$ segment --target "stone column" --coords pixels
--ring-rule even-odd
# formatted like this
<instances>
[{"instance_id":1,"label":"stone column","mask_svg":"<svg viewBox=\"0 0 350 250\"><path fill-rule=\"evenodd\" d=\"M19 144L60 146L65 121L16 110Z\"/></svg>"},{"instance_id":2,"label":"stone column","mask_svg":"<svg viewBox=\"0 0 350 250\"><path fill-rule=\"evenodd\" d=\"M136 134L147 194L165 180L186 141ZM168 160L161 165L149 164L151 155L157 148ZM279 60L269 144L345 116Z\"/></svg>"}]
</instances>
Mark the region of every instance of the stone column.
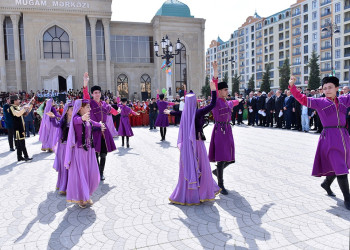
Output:
<instances>
[{"instance_id":1,"label":"stone column","mask_svg":"<svg viewBox=\"0 0 350 250\"><path fill-rule=\"evenodd\" d=\"M93 17L89 17L89 19L91 30L91 35L92 53L92 57L93 75L93 83L94 85L98 85L98 78L97 67L97 63L96 38L96 26L97 18Z\"/></svg>"},{"instance_id":2,"label":"stone column","mask_svg":"<svg viewBox=\"0 0 350 250\"><path fill-rule=\"evenodd\" d=\"M21 68L20 52L19 33L19 28L18 24L19 24L20 15L16 14L12 14L14 15L10 15L13 27L14 41L15 60L16 78L16 89L18 90L22 90Z\"/></svg>"},{"instance_id":3,"label":"stone column","mask_svg":"<svg viewBox=\"0 0 350 250\"><path fill-rule=\"evenodd\" d=\"M105 47L105 51L106 69L107 89L107 90L114 91L112 90L111 75L111 63L110 44L110 20L108 19L103 19L104 33Z\"/></svg>"},{"instance_id":4,"label":"stone column","mask_svg":"<svg viewBox=\"0 0 350 250\"><path fill-rule=\"evenodd\" d=\"M0 71L1 87L1 91L7 92L7 86L6 71L5 56L4 37L4 29L1 29L0 30ZM3 26L3 22L5 18L5 15L1 14L0 15L0 27L2 28Z\"/></svg>"}]
</instances>

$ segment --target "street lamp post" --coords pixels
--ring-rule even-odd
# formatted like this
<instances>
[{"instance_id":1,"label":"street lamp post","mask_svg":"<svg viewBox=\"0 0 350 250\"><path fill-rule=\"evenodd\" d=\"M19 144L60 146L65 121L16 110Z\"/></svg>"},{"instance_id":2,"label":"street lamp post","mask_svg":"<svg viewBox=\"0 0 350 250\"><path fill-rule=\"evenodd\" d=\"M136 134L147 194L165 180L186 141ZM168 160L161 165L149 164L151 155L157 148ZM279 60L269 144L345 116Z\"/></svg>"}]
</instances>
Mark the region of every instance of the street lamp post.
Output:
<instances>
[{"instance_id":1,"label":"street lamp post","mask_svg":"<svg viewBox=\"0 0 350 250\"><path fill-rule=\"evenodd\" d=\"M336 23L328 22L327 22L325 26L321 31L325 34L330 33L331 43L331 75L333 76L335 75L335 71L333 65L333 33L336 34L340 33L339 29Z\"/></svg>"},{"instance_id":2,"label":"street lamp post","mask_svg":"<svg viewBox=\"0 0 350 250\"><path fill-rule=\"evenodd\" d=\"M231 57L232 58L227 61L231 62L231 89L232 87L232 83L233 85L232 80L233 76L232 73L232 68L235 62L234 57L235 56L231 56Z\"/></svg>"},{"instance_id":3,"label":"street lamp post","mask_svg":"<svg viewBox=\"0 0 350 250\"><path fill-rule=\"evenodd\" d=\"M161 57L161 58L166 60L165 68L166 67L170 67L170 59L174 58L174 56L179 54L181 50L182 45L178 37L176 45L175 53L173 53L173 49L174 49L171 41L169 39L167 34L165 38L163 37L161 41L161 49L163 54L160 55L158 54L159 50L159 46L156 40L155 42L154 49L156 57ZM171 75L167 73L166 77L168 96L169 98L171 95L171 88L172 84L171 83Z\"/></svg>"}]
</instances>

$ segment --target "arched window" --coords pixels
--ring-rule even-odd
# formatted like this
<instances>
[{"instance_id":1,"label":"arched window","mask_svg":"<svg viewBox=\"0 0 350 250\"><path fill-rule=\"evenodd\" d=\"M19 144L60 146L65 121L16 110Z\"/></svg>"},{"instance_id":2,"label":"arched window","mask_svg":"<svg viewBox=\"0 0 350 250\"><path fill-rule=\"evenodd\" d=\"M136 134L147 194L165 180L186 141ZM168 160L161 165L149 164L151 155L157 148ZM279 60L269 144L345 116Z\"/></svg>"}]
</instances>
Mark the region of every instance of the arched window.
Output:
<instances>
[{"instance_id":1,"label":"arched window","mask_svg":"<svg viewBox=\"0 0 350 250\"><path fill-rule=\"evenodd\" d=\"M151 79L149 75L147 74L143 74L141 77L140 81L141 83L141 90L142 100L148 99L151 98Z\"/></svg>"},{"instance_id":2,"label":"arched window","mask_svg":"<svg viewBox=\"0 0 350 250\"><path fill-rule=\"evenodd\" d=\"M43 37L43 42L44 58L54 58L52 59L61 58L70 58L70 50L69 37L67 33L61 28L55 25L47 30L44 34Z\"/></svg>"},{"instance_id":3,"label":"arched window","mask_svg":"<svg viewBox=\"0 0 350 250\"><path fill-rule=\"evenodd\" d=\"M181 45L181 49L179 54L175 56L175 89L177 94L180 91L178 90L183 90L183 86L185 83L187 87L187 67L186 56L187 56L186 52L186 48L182 43Z\"/></svg>"},{"instance_id":4,"label":"arched window","mask_svg":"<svg viewBox=\"0 0 350 250\"><path fill-rule=\"evenodd\" d=\"M120 74L117 79L117 87L120 97L124 97L129 98L128 89L128 77L124 74Z\"/></svg>"}]
</instances>

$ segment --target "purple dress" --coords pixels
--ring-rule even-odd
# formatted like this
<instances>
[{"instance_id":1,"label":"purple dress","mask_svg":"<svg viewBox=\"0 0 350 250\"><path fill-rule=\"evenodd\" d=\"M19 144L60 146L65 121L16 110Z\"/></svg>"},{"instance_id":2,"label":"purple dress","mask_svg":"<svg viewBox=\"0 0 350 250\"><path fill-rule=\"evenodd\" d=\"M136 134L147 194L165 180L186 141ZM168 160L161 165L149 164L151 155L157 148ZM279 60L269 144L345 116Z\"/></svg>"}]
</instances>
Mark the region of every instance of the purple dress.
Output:
<instances>
[{"instance_id":1,"label":"purple dress","mask_svg":"<svg viewBox=\"0 0 350 250\"><path fill-rule=\"evenodd\" d=\"M114 125L112 115L109 115L107 116L106 127L109 129L112 136L113 137L117 137L118 135L118 133Z\"/></svg>"},{"instance_id":2,"label":"purple dress","mask_svg":"<svg viewBox=\"0 0 350 250\"><path fill-rule=\"evenodd\" d=\"M42 151L51 150L53 151L55 146L57 142L57 136L58 130L51 121L50 117L45 113L52 112L58 118L60 118L60 116L52 105L53 101L54 100L50 99L48 100L47 100L42 120L40 125L39 134L39 139L42 143L42 147L41 149Z\"/></svg>"},{"instance_id":3,"label":"purple dress","mask_svg":"<svg viewBox=\"0 0 350 250\"><path fill-rule=\"evenodd\" d=\"M209 162L222 162L220 161L228 162L235 162L235 149L234 142L231 125L231 119L232 111L234 106L238 105L239 102L236 100L231 101L227 101L221 98L217 98L217 102L215 108L212 110L215 122L215 125L212 133L210 145L209 150ZM213 81L218 82L214 78Z\"/></svg>"},{"instance_id":4,"label":"purple dress","mask_svg":"<svg viewBox=\"0 0 350 250\"><path fill-rule=\"evenodd\" d=\"M119 136L125 136L130 137L134 135L130 124L129 114L133 114L136 115L136 112L135 112L129 107L125 105L119 105L119 106L121 109L121 113L119 126L118 133Z\"/></svg>"},{"instance_id":5,"label":"purple dress","mask_svg":"<svg viewBox=\"0 0 350 250\"><path fill-rule=\"evenodd\" d=\"M323 125L323 130L319 139L312 172L312 175L317 177L324 176L341 175L348 174L350 166L350 141L349 134L346 127L346 119L347 109L350 105L350 96L340 96L333 101L328 98L317 98L307 97L299 92L294 85L291 89L293 96L303 105L316 110Z\"/></svg>"},{"instance_id":6,"label":"purple dress","mask_svg":"<svg viewBox=\"0 0 350 250\"><path fill-rule=\"evenodd\" d=\"M67 138L69 129L69 122L67 125L64 119L62 118L59 122L53 118L53 120L60 131L60 135L61 135L57 143L56 150L55 149L56 155L53 167L58 173L58 177L56 186L57 190L61 193L66 193L68 178L68 171L64 166L64 162L65 158ZM66 129L63 128L64 124L66 127Z\"/></svg>"},{"instance_id":7,"label":"purple dress","mask_svg":"<svg viewBox=\"0 0 350 250\"><path fill-rule=\"evenodd\" d=\"M168 115L166 114L164 114L164 110L167 109L168 105L168 102L160 100L158 100L157 103L159 111L159 113L156 120L155 125L157 127L168 127L169 125Z\"/></svg>"},{"instance_id":8,"label":"purple dress","mask_svg":"<svg viewBox=\"0 0 350 250\"><path fill-rule=\"evenodd\" d=\"M184 110L184 114L181 119L179 134L179 141L184 140L183 137L188 138L193 138L190 143L194 142L195 146L194 148L189 147L187 148L180 148L181 155L180 158L180 164L178 184L169 199L173 204L188 205L197 205L201 202L214 200L215 196L220 192L220 189L216 183L212 176L210 165L204 143L205 138L203 132L203 126L205 122L204 115L211 111L216 106L216 91L212 92L213 101L207 106L192 112L188 112L187 109L194 110L197 102L189 99L196 99L194 95L186 95L186 98ZM198 177L198 185L192 186L187 176L189 170L186 168L190 168L195 179L196 182ZM183 151L192 152L195 156L195 161L190 164L183 164L186 162L192 162L185 159L192 158ZM182 116L182 111L172 111L170 115ZM184 131L184 127L188 130L193 132L189 134ZM192 121L192 115L196 115L194 121ZM186 119L192 122L184 121ZM195 135L192 134L194 131Z\"/></svg>"},{"instance_id":9,"label":"purple dress","mask_svg":"<svg viewBox=\"0 0 350 250\"><path fill-rule=\"evenodd\" d=\"M99 128L101 127L100 123L95 122L91 120L91 123L87 122L84 122L79 114L77 114L81 106L81 100L76 100L74 106L72 118L67 142L65 160L65 166L68 170L68 176L67 193L66 197L67 201L76 203L89 201L91 196L98 186L100 182L100 176L99 169L96 158L95 150L93 147L93 137L91 134L93 127ZM84 138L85 146L83 143L83 128L85 132L85 140Z\"/></svg>"}]
</instances>

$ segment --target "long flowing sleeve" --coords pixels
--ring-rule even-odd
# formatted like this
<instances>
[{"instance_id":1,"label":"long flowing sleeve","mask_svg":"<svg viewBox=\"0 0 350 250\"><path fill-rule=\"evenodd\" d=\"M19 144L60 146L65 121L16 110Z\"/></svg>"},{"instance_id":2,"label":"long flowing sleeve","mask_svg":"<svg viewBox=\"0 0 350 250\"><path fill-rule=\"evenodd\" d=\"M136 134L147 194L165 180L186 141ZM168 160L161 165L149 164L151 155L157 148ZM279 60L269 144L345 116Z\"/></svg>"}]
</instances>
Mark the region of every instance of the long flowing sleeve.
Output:
<instances>
[{"instance_id":1,"label":"long flowing sleeve","mask_svg":"<svg viewBox=\"0 0 350 250\"><path fill-rule=\"evenodd\" d=\"M83 87L83 99L85 99L89 100L90 99L90 95L89 95L87 87Z\"/></svg>"},{"instance_id":2,"label":"long flowing sleeve","mask_svg":"<svg viewBox=\"0 0 350 250\"><path fill-rule=\"evenodd\" d=\"M307 106L307 99L306 95L300 93L297 89L295 85L293 85L290 89L291 92L295 99L302 105Z\"/></svg>"}]
</instances>

